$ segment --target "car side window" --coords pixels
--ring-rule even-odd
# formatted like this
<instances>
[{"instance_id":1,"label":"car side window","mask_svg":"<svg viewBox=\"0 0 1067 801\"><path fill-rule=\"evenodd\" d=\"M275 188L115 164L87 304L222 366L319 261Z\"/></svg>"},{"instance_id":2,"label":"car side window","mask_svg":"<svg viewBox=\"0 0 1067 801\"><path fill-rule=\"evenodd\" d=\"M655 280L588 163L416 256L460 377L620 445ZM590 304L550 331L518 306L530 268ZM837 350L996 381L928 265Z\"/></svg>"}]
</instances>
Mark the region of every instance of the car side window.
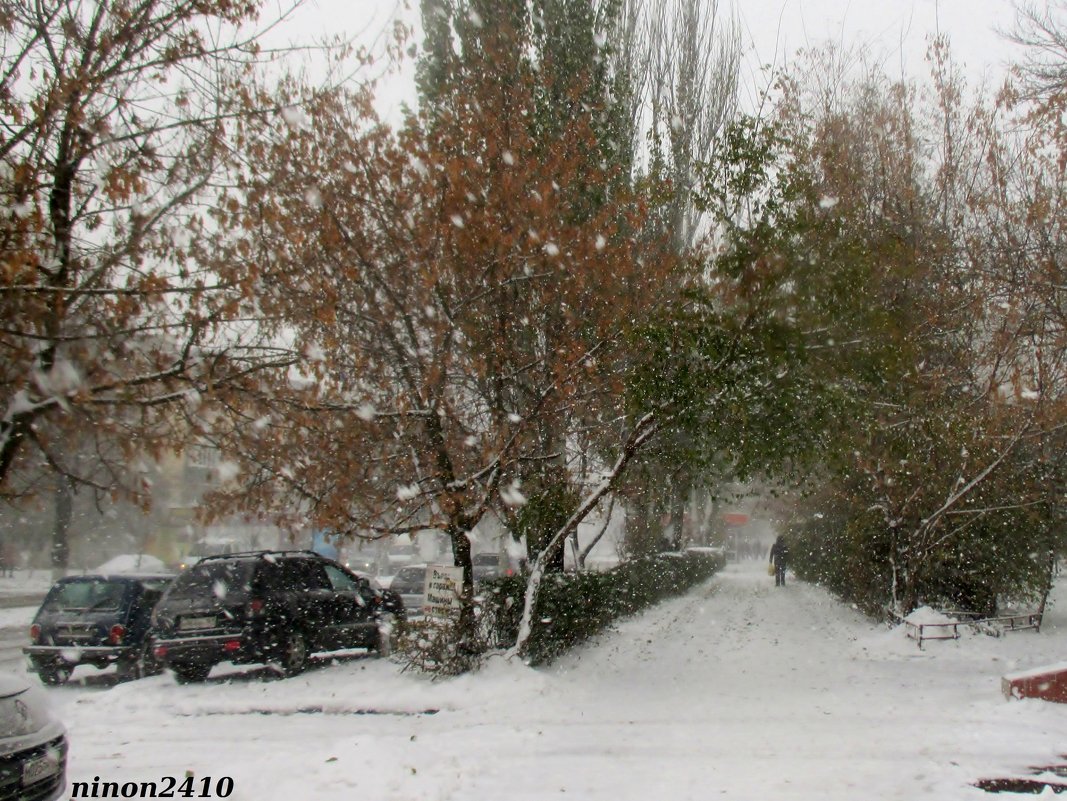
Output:
<instances>
[{"instance_id":1,"label":"car side window","mask_svg":"<svg viewBox=\"0 0 1067 801\"><path fill-rule=\"evenodd\" d=\"M269 585L277 591L288 592L329 589L330 585L320 564L304 559L283 559L274 563L271 570L266 572L271 574L268 580Z\"/></svg>"},{"instance_id":2,"label":"car side window","mask_svg":"<svg viewBox=\"0 0 1067 801\"><path fill-rule=\"evenodd\" d=\"M316 561L308 560L299 560L304 574L304 588L310 590L328 590L332 588L331 583L327 576L324 565Z\"/></svg>"},{"instance_id":3,"label":"car side window","mask_svg":"<svg viewBox=\"0 0 1067 801\"><path fill-rule=\"evenodd\" d=\"M325 570L328 579L333 590L340 592L353 592L357 590L357 579L336 566L327 564Z\"/></svg>"},{"instance_id":4,"label":"car side window","mask_svg":"<svg viewBox=\"0 0 1067 801\"><path fill-rule=\"evenodd\" d=\"M370 582L361 578L358 581L360 595L365 604L370 604L377 598L378 594L377 592Z\"/></svg>"},{"instance_id":5,"label":"car side window","mask_svg":"<svg viewBox=\"0 0 1067 801\"><path fill-rule=\"evenodd\" d=\"M292 592L304 589L304 576L299 563L293 560L283 560L275 563L271 582L276 591Z\"/></svg>"},{"instance_id":6,"label":"car side window","mask_svg":"<svg viewBox=\"0 0 1067 801\"><path fill-rule=\"evenodd\" d=\"M257 566L253 585L255 594L269 594L283 590L281 572L277 564L270 562L266 562Z\"/></svg>"}]
</instances>

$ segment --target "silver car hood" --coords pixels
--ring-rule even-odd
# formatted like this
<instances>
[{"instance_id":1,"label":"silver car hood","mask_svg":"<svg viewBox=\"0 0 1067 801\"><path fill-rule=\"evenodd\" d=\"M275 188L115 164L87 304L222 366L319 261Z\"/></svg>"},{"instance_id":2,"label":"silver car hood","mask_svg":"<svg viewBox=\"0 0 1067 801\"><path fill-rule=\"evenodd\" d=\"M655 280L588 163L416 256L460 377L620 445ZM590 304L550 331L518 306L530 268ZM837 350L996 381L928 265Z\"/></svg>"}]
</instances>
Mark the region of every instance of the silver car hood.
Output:
<instances>
[{"instance_id":1,"label":"silver car hood","mask_svg":"<svg viewBox=\"0 0 1067 801\"><path fill-rule=\"evenodd\" d=\"M0 672L0 699L20 694L31 688L31 686L27 680L21 677L11 674Z\"/></svg>"},{"instance_id":2,"label":"silver car hood","mask_svg":"<svg viewBox=\"0 0 1067 801\"><path fill-rule=\"evenodd\" d=\"M65 733L65 729L52 715L46 695L40 688L31 686L27 681L16 676L0 673L0 757L45 743Z\"/></svg>"}]
</instances>

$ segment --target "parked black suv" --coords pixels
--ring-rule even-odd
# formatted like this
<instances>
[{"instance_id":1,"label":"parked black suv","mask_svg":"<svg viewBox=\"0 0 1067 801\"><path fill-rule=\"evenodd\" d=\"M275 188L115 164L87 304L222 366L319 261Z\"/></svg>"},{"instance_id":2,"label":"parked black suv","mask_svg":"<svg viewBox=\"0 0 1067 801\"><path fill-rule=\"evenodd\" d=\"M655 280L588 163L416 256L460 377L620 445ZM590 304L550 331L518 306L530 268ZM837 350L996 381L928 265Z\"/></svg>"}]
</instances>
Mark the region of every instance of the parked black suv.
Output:
<instances>
[{"instance_id":1,"label":"parked black suv","mask_svg":"<svg viewBox=\"0 0 1067 801\"><path fill-rule=\"evenodd\" d=\"M392 621L403 617L403 603L394 594L373 587L367 579L354 574L335 562L310 551L263 551L207 557L177 576L152 615L157 658L173 670L179 682L202 681L218 662L278 664L287 676L303 671L310 653L359 647L388 652Z\"/></svg>"},{"instance_id":2,"label":"parked black suv","mask_svg":"<svg viewBox=\"0 0 1067 801\"><path fill-rule=\"evenodd\" d=\"M121 574L72 576L61 579L49 590L30 628L31 645L23 649L44 684L60 684L66 681L77 664L88 664L101 668L117 663L119 674L126 678L136 678L159 669L153 658L148 635L152 610L173 575L129 575Z\"/></svg>"}]
</instances>

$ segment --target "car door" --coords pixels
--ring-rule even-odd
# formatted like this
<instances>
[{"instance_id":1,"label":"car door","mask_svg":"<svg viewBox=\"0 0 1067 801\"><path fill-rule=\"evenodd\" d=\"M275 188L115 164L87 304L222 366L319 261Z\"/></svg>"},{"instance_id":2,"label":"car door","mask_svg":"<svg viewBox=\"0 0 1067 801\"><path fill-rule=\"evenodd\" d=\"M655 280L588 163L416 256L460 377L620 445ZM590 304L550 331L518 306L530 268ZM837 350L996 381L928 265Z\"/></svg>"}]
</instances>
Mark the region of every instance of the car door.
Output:
<instances>
[{"instance_id":1,"label":"car door","mask_svg":"<svg viewBox=\"0 0 1067 801\"><path fill-rule=\"evenodd\" d=\"M363 647L373 642L377 628L375 613L375 593L368 583L335 563L325 563L324 568L328 579L335 594L338 613L337 630L338 648L355 647Z\"/></svg>"},{"instance_id":2,"label":"car door","mask_svg":"<svg viewBox=\"0 0 1067 801\"><path fill-rule=\"evenodd\" d=\"M276 567L290 607L293 621L302 628L312 650L327 650L333 647L333 641L336 636L337 622L332 589L319 560L300 558L286 558L278 560Z\"/></svg>"}]
</instances>

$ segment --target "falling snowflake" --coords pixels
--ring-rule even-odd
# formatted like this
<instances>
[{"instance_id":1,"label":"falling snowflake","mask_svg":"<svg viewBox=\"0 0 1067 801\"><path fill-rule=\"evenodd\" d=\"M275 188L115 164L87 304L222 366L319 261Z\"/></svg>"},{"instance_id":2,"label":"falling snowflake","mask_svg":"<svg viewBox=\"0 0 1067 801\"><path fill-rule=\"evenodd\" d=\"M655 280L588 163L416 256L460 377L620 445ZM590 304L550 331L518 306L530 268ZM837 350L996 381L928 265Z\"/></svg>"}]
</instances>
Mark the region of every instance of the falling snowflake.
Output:
<instances>
[{"instance_id":1,"label":"falling snowflake","mask_svg":"<svg viewBox=\"0 0 1067 801\"><path fill-rule=\"evenodd\" d=\"M225 599L228 591L227 584L221 580L213 582L213 592L216 597L220 599Z\"/></svg>"},{"instance_id":2,"label":"falling snowflake","mask_svg":"<svg viewBox=\"0 0 1067 801\"><path fill-rule=\"evenodd\" d=\"M315 343L309 343L304 350L304 354L307 360L314 362L321 362L325 361L325 353L319 344Z\"/></svg>"},{"instance_id":3,"label":"falling snowflake","mask_svg":"<svg viewBox=\"0 0 1067 801\"><path fill-rule=\"evenodd\" d=\"M607 33L604 31L598 31L594 36L594 41L595 45L599 48L603 48L607 42Z\"/></svg>"},{"instance_id":4,"label":"falling snowflake","mask_svg":"<svg viewBox=\"0 0 1067 801\"><path fill-rule=\"evenodd\" d=\"M549 256L554 257L558 256L560 252L559 248L554 242L549 242L544 245L544 250Z\"/></svg>"},{"instance_id":5,"label":"falling snowflake","mask_svg":"<svg viewBox=\"0 0 1067 801\"><path fill-rule=\"evenodd\" d=\"M502 158L505 164L512 167L515 163L515 159L513 154L509 151L505 150L502 155Z\"/></svg>"},{"instance_id":6,"label":"falling snowflake","mask_svg":"<svg viewBox=\"0 0 1067 801\"><path fill-rule=\"evenodd\" d=\"M34 371L32 376L35 383L44 395L62 396L75 392L83 383L83 379L79 371L71 362L60 356L48 371Z\"/></svg>"},{"instance_id":7,"label":"falling snowflake","mask_svg":"<svg viewBox=\"0 0 1067 801\"><path fill-rule=\"evenodd\" d=\"M471 24L476 28L482 28L484 24L482 18L475 10L471 9L468 13L468 18Z\"/></svg>"},{"instance_id":8,"label":"falling snowflake","mask_svg":"<svg viewBox=\"0 0 1067 801\"><path fill-rule=\"evenodd\" d=\"M222 483L226 483L236 479L240 472L238 464L232 461L222 461L217 466L215 470L218 480Z\"/></svg>"},{"instance_id":9,"label":"falling snowflake","mask_svg":"<svg viewBox=\"0 0 1067 801\"><path fill-rule=\"evenodd\" d=\"M303 111L298 106L290 106L282 109L280 113L284 121L291 130L298 131L303 129L306 125L307 120Z\"/></svg>"},{"instance_id":10,"label":"falling snowflake","mask_svg":"<svg viewBox=\"0 0 1067 801\"><path fill-rule=\"evenodd\" d=\"M839 199L835 197L823 196L819 202L819 208L825 210L831 209L839 203Z\"/></svg>"},{"instance_id":11,"label":"falling snowflake","mask_svg":"<svg viewBox=\"0 0 1067 801\"><path fill-rule=\"evenodd\" d=\"M515 413L510 413L508 416L508 420L512 423L518 423L522 421L522 417Z\"/></svg>"},{"instance_id":12,"label":"falling snowflake","mask_svg":"<svg viewBox=\"0 0 1067 801\"><path fill-rule=\"evenodd\" d=\"M201 406L203 402L202 396L196 389L191 389L185 392L182 399L187 409L191 412L196 412Z\"/></svg>"},{"instance_id":13,"label":"falling snowflake","mask_svg":"<svg viewBox=\"0 0 1067 801\"><path fill-rule=\"evenodd\" d=\"M520 483L516 478L509 486L500 488L500 495L505 504L510 507L519 507L527 504L527 499L520 490Z\"/></svg>"},{"instance_id":14,"label":"falling snowflake","mask_svg":"<svg viewBox=\"0 0 1067 801\"><path fill-rule=\"evenodd\" d=\"M597 251L603 251L607 243L606 238L602 235L597 235L595 242L595 246Z\"/></svg>"},{"instance_id":15,"label":"falling snowflake","mask_svg":"<svg viewBox=\"0 0 1067 801\"><path fill-rule=\"evenodd\" d=\"M355 414L362 420L368 422L374 419L378 413L375 408L370 402L365 402L358 407Z\"/></svg>"},{"instance_id":16,"label":"falling snowflake","mask_svg":"<svg viewBox=\"0 0 1067 801\"><path fill-rule=\"evenodd\" d=\"M458 228L463 228L465 224L463 219L461 215L457 214L450 215L450 220L453 225Z\"/></svg>"},{"instance_id":17,"label":"falling snowflake","mask_svg":"<svg viewBox=\"0 0 1067 801\"><path fill-rule=\"evenodd\" d=\"M322 208L323 203L323 199L320 191L316 188L310 188L305 193L305 199L309 206L316 209Z\"/></svg>"},{"instance_id":18,"label":"falling snowflake","mask_svg":"<svg viewBox=\"0 0 1067 801\"><path fill-rule=\"evenodd\" d=\"M404 501L410 500L418 496L420 490L419 489L418 484L415 483L404 486L397 487L397 500Z\"/></svg>"}]
</instances>

